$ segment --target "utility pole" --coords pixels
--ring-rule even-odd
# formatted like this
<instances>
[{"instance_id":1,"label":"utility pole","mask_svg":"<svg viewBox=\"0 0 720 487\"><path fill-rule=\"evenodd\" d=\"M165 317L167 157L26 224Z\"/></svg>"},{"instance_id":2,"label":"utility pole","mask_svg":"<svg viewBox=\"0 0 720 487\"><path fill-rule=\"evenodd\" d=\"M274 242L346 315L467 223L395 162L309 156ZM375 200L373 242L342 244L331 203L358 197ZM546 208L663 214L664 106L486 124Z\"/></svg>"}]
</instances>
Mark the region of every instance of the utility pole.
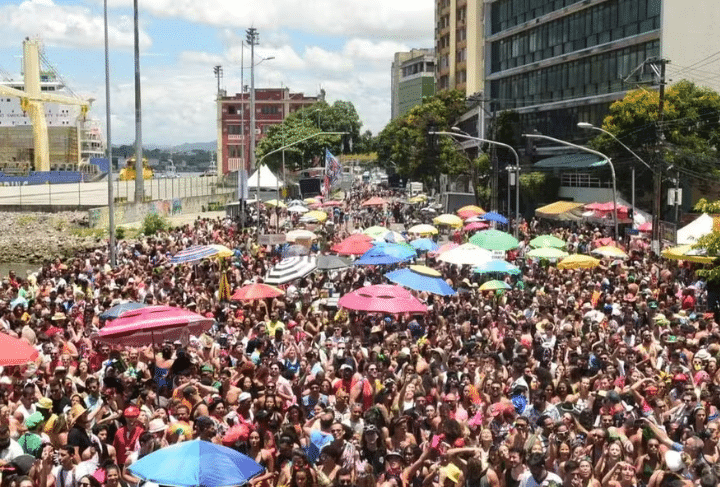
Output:
<instances>
[{"instance_id":1,"label":"utility pole","mask_svg":"<svg viewBox=\"0 0 720 487\"><path fill-rule=\"evenodd\" d=\"M491 210L499 212L499 181L498 174L499 170L498 165L497 150L495 145L492 146L491 163ZM497 139L497 116L495 104L493 107L493 140Z\"/></svg>"},{"instance_id":2,"label":"utility pole","mask_svg":"<svg viewBox=\"0 0 720 487\"><path fill-rule=\"evenodd\" d=\"M113 268L117 265L116 252L116 235L114 219L114 199L112 150L111 127L111 110L109 52L108 23L107 4L107 0L104 0L104 40L105 62L105 84L106 106L106 149L108 164L108 202L109 210L108 214L109 230L109 251L110 263Z\"/></svg>"},{"instance_id":3,"label":"utility pole","mask_svg":"<svg viewBox=\"0 0 720 487\"><path fill-rule=\"evenodd\" d=\"M213 69L215 75L217 79L217 89L218 97L221 91L221 80L223 76L223 69L221 65L215 65Z\"/></svg>"},{"instance_id":4,"label":"utility pole","mask_svg":"<svg viewBox=\"0 0 720 487\"><path fill-rule=\"evenodd\" d=\"M648 62L659 77L659 93L658 120L656 130L657 138L656 158L653 191L654 189L653 208L652 237L652 250L659 254L660 250L660 222L662 203L662 143L664 139L662 126L663 122L664 112L665 83L666 65L669 61L665 59L656 59Z\"/></svg>"},{"instance_id":5,"label":"utility pole","mask_svg":"<svg viewBox=\"0 0 720 487\"><path fill-rule=\"evenodd\" d=\"M257 219L256 236L259 241L260 233L260 224L261 220L260 216L260 169L255 167L255 100L254 77L254 47L258 41L258 33L256 28L252 27L246 30L246 38L251 50L250 77L250 145L249 149L250 167L256 169L258 177L257 181L256 196L257 204L256 208L257 212Z\"/></svg>"},{"instance_id":6,"label":"utility pole","mask_svg":"<svg viewBox=\"0 0 720 487\"><path fill-rule=\"evenodd\" d=\"M135 204L139 204L143 202L144 198L144 181L142 139L141 95L139 40L138 9L138 0L134 0L133 4L134 10L134 43L135 107L135 133L136 137L135 144L135 155L136 159L135 166L136 175L135 180Z\"/></svg>"}]
</instances>

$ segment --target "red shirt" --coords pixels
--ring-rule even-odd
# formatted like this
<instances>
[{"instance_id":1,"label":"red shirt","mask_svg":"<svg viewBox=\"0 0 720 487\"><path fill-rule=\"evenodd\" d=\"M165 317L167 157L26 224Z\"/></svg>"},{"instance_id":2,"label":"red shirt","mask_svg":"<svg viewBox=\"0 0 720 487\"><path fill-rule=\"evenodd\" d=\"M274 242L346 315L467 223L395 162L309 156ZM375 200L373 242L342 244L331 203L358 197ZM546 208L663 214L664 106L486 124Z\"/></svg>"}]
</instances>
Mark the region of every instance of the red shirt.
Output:
<instances>
[{"instance_id":1,"label":"red shirt","mask_svg":"<svg viewBox=\"0 0 720 487\"><path fill-rule=\"evenodd\" d=\"M117 430L114 438L113 445L116 451L116 454L118 465L124 465L128 456L127 454L127 450L134 451L139 438L145 429L137 425L134 429L130 431L124 426Z\"/></svg>"}]
</instances>

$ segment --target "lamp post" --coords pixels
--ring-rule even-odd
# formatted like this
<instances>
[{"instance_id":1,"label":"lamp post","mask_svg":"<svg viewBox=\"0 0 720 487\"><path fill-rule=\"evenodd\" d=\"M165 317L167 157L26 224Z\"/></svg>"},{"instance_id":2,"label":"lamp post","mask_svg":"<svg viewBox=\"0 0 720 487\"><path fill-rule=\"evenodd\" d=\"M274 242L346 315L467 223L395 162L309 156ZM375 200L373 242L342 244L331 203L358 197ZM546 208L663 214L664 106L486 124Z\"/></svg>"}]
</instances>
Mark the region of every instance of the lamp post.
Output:
<instances>
[{"instance_id":1,"label":"lamp post","mask_svg":"<svg viewBox=\"0 0 720 487\"><path fill-rule=\"evenodd\" d=\"M109 242L109 251L110 263L112 267L116 267L116 238L114 218L114 199L113 176L112 153L111 130L110 86L109 51L107 0L104 0L104 39L105 61L105 82L106 104L106 150L108 162L108 202Z\"/></svg>"},{"instance_id":2,"label":"lamp post","mask_svg":"<svg viewBox=\"0 0 720 487\"><path fill-rule=\"evenodd\" d=\"M586 122L580 122L576 125L580 128L599 131L609 136L634 156L638 160L654 173L654 171L650 165L626 145L622 142L612 133L600 127L594 126L593 124ZM633 164L631 168L631 205L633 213L633 220L635 213L635 165Z\"/></svg>"},{"instance_id":3,"label":"lamp post","mask_svg":"<svg viewBox=\"0 0 720 487\"><path fill-rule=\"evenodd\" d=\"M262 163L266 157L284 150L305 141L321 135L344 135L348 132L317 132L313 134L300 139L273 150L263 155L258 162L258 171L257 202L258 224L256 232L256 238L259 243L260 229L259 221L260 211L260 207L259 190L260 186L259 181L259 169L262 165Z\"/></svg>"},{"instance_id":4,"label":"lamp post","mask_svg":"<svg viewBox=\"0 0 720 487\"><path fill-rule=\"evenodd\" d=\"M135 204L137 205L142 203L144 199L144 178L143 157L142 138L141 93L140 65L139 44L138 5L138 0L134 0L133 4L134 12L134 61L135 105L135 154L136 158L135 167L136 174L135 179Z\"/></svg>"},{"instance_id":5,"label":"lamp post","mask_svg":"<svg viewBox=\"0 0 720 487\"><path fill-rule=\"evenodd\" d=\"M603 158L609 165L611 169L612 181L613 204L614 236L617 243L619 237L617 217L617 203L616 180L616 175L614 165L609 157L601 152L590 149L586 147L571 143L560 139L538 134L523 134L523 137L534 139L540 139L547 140L578 149L579 150L593 154Z\"/></svg>"},{"instance_id":6,"label":"lamp post","mask_svg":"<svg viewBox=\"0 0 720 487\"><path fill-rule=\"evenodd\" d=\"M445 132L439 131L437 132L429 132L430 134L437 135L445 135L453 137L460 137L466 139L498 146L505 148L511 151L515 159L516 165L517 182L516 189L516 214L515 229L514 233L517 238L519 231L520 214L519 209L519 179L520 163L519 156L514 148L510 145L499 142L471 136L467 134L456 132L458 131L450 132ZM454 126L452 130L456 129Z\"/></svg>"}]
</instances>

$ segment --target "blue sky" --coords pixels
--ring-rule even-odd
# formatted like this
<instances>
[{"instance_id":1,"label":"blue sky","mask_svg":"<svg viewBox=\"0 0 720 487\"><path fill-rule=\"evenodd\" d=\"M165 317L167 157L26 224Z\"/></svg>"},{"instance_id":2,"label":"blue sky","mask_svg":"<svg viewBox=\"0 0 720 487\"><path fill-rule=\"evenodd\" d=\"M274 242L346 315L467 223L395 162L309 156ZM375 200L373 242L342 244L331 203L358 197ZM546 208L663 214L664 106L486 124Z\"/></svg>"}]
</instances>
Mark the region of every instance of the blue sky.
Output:
<instances>
[{"instance_id":1,"label":"blue sky","mask_svg":"<svg viewBox=\"0 0 720 487\"><path fill-rule=\"evenodd\" d=\"M256 69L256 88L285 86L313 97L324 88L329 102L340 99L354 102L365 128L377 133L390 119L390 67L394 51L433 46L433 2L370 0L187 0L140 0L141 60L143 119L143 142L164 145L215 140L216 136L214 98L217 84L212 67L220 63L224 70L223 87L230 93L240 92L241 43L247 27L254 26L260 32L260 45L256 47L256 57L276 57L259 65ZM19 75L23 37L41 37L47 57L77 94L95 98L93 116L105 120L103 29L103 4L101 0L0 0L0 23L4 34L0 39L0 69L12 75ZM132 143L134 139L134 114L132 0L108 0L111 44L111 94L113 143ZM249 50L245 48L244 65L249 66ZM245 84L249 84L249 69L245 69Z\"/></svg>"}]
</instances>

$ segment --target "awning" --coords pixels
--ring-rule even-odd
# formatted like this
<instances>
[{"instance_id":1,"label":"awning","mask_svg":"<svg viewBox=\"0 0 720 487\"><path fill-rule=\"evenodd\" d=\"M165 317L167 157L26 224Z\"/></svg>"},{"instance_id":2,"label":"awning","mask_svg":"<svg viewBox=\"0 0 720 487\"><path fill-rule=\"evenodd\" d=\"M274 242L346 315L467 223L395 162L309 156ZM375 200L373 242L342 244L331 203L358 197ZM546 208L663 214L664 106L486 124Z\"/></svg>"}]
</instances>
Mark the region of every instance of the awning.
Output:
<instances>
[{"instance_id":1,"label":"awning","mask_svg":"<svg viewBox=\"0 0 720 487\"><path fill-rule=\"evenodd\" d=\"M538 208L535 211L536 217L559 220L578 220L582 219L583 203L563 201L557 201L557 202Z\"/></svg>"},{"instance_id":2,"label":"awning","mask_svg":"<svg viewBox=\"0 0 720 487\"><path fill-rule=\"evenodd\" d=\"M543 159L535 163L533 168L544 169L583 169L599 167L607 163L607 160L593 154L585 153L579 154L566 154Z\"/></svg>"}]
</instances>

